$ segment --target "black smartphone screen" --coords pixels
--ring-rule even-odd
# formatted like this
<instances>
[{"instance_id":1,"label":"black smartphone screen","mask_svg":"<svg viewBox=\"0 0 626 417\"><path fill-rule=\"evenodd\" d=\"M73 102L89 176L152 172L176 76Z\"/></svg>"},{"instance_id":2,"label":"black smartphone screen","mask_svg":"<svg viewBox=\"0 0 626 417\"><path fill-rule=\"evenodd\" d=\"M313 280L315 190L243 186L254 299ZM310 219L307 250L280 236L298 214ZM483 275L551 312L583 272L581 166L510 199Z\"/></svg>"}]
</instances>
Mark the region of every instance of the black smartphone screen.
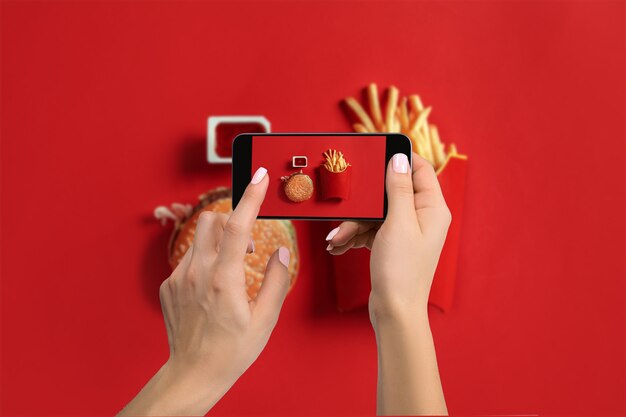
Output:
<instances>
[{"instance_id":1,"label":"black smartphone screen","mask_svg":"<svg viewBox=\"0 0 626 417\"><path fill-rule=\"evenodd\" d=\"M400 134L320 134L304 133L296 134L287 133L283 134L241 134L233 141L233 208L237 205L254 172L261 166L268 170L270 184L258 218L275 219L350 220L382 220L386 217L387 203L385 188L386 165L395 153L405 153L411 162L411 143L409 138Z\"/></svg>"}]
</instances>

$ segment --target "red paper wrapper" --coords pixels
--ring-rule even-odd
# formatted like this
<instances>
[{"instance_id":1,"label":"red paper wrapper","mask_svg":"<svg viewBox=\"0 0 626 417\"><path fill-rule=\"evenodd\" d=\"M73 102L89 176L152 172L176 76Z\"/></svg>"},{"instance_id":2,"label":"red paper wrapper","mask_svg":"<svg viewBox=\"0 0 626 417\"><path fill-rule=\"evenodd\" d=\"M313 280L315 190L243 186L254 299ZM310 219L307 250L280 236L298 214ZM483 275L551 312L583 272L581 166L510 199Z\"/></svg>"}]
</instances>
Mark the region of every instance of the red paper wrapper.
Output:
<instances>
[{"instance_id":1,"label":"red paper wrapper","mask_svg":"<svg viewBox=\"0 0 626 417\"><path fill-rule=\"evenodd\" d=\"M429 303L438 307L444 311L449 310L453 304L457 266L457 258L460 241L460 235L465 189L467 158L459 155L450 157L447 162L438 172L438 178L447 204L452 214L452 220L433 281L429 298ZM368 302L371 287L369 271L369 262L370 252L366 249L351 250L340 256L332 256L333 260L337 306L340 311L347 311L366 306Z\"/></svg>"},{"instance_id":2,"label":"red paper wrapper","mask_svg":"<svg viewBox=\"0 0 626 417\"><path fill-rule=\"evenodd\" d=\"M333 198L342 199L347 199L350 193L351 175L351 168L349 165L343 172L332 172L323 167L319 167L320 177L320 194L322 199L329 199Z\"/></svg>"}]
</instances>

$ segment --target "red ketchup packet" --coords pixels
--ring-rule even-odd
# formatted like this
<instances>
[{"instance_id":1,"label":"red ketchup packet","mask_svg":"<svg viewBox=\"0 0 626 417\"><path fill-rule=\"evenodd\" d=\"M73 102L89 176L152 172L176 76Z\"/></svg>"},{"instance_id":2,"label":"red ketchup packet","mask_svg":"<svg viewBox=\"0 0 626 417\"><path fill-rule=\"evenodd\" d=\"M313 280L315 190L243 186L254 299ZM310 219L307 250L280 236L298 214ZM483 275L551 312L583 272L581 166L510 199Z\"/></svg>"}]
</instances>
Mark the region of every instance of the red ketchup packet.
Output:
<instances>
[{"instance_id":1,"label":"red ketchup packet","mask_svg":"<svg viewBox=\"0 0 626 417\"><path fill-rule=\"evenodd\" d=\"M457 269L457 259L460 242L460 236L464 201L467 164L467 157L460 155L452 155L437 174L447 204L452 214L452 220L435 274L429 298L429 304L436 306L444 311L448 311L452 306L454 298ZM336 294L337 308L341 311L348 311L367 306L371 288L369 270L369 262L370 252L366 249L351 250L340 256L332 256Z\"/></svg>"}]
</instances>

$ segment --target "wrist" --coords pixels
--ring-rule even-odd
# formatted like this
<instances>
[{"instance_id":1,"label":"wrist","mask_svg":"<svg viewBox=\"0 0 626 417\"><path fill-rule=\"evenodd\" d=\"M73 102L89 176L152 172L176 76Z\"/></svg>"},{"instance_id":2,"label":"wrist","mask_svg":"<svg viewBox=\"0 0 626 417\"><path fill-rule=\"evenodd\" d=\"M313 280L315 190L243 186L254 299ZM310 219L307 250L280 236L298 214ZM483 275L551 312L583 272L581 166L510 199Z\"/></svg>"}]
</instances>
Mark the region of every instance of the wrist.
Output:
<instances>
[{"instance_id":1,"label":"wrist","mask_svg":"<svg viewBox=\"0 0 626 417\"><path fill-rule=\"evenodd\" d=\"M427 305L427 301L418 300L409 302L399 298L382 297L372 292L369 301L369 313L371 322L376 332L382 326L391 326L396 327L406 325L412 327L423 325L429 327Z\"/></svg>"},{"instance_id":2,"label":"wrist","mask_svg":"<svg viewBox=\"0 0 626 417\"><path fill-rule=\"evenodd\" d=\"M175 414L180 415L204 415L215 405L234 383L237 378L229 375L223 375L216 369L193 364L183 363L171 359L164 365L165 375L162 381L168 386L169 392L168 397L172 399L172 404L176 404L179 408L175 409Z\"/></svg>"},{"instance_id":3,"label":"wrist","mask_svg":"<svg viewBox=\"0 0 626 417\"><path fill-rule=\"evenodd\" d=\"M228 381L200 368L193 369L182 365L170 359L158 371L135 398L121 411L120 416L127 415L205 415L230 387L233 382Z\"/></svg>"}]
</instances>

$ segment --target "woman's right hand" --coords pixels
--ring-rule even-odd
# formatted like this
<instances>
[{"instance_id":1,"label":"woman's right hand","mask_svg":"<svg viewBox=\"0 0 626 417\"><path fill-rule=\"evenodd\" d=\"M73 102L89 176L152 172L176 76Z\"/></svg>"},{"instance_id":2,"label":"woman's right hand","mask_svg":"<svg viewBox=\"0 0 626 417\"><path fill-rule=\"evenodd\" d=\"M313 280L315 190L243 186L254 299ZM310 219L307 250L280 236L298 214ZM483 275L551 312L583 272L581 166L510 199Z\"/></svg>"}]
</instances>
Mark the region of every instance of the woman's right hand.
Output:
<instances>
[{"instance_id":1,"label":"woman's right hand","mask_svg":"<svg viewBox=\"0 0 626 417\"><path fill-rule=\"evenodd\" d=\"M330 232L327 238L329 242L328 251L334 255L340 255L353 248L368 247L371 251L370 265L372 290L369 303L371 317L373 324L382 317L418 310L425 312L431 284L451 219L451 215L444 200L434 169L429 162L413 153L412 160L412 170L406 156L402 154L395 154L387 167L386 186L388 201L387 217L384 223L368 222L344 222Z\"/></svg>"},{"instance_id":2,"label":"woman's right hand","mask_svg":"<svg viewBox=\"0 0 626 417\"><path fill-rule=\"evenodd\" d=\"M369 301L370 318L376 335L378 357L377 415L443 415L448 414L439 374L434 344L428 321L427 305L431 284L451 219L433 168L428 162L414 153L412 171L406 155L396 154L387 168L386 187L388 202L387 219L382 223L345 222L329 233L329 252L337 256L352 248L365 247L371 248L370 269L372 289Z\"/></svg>"}]
</instances>

